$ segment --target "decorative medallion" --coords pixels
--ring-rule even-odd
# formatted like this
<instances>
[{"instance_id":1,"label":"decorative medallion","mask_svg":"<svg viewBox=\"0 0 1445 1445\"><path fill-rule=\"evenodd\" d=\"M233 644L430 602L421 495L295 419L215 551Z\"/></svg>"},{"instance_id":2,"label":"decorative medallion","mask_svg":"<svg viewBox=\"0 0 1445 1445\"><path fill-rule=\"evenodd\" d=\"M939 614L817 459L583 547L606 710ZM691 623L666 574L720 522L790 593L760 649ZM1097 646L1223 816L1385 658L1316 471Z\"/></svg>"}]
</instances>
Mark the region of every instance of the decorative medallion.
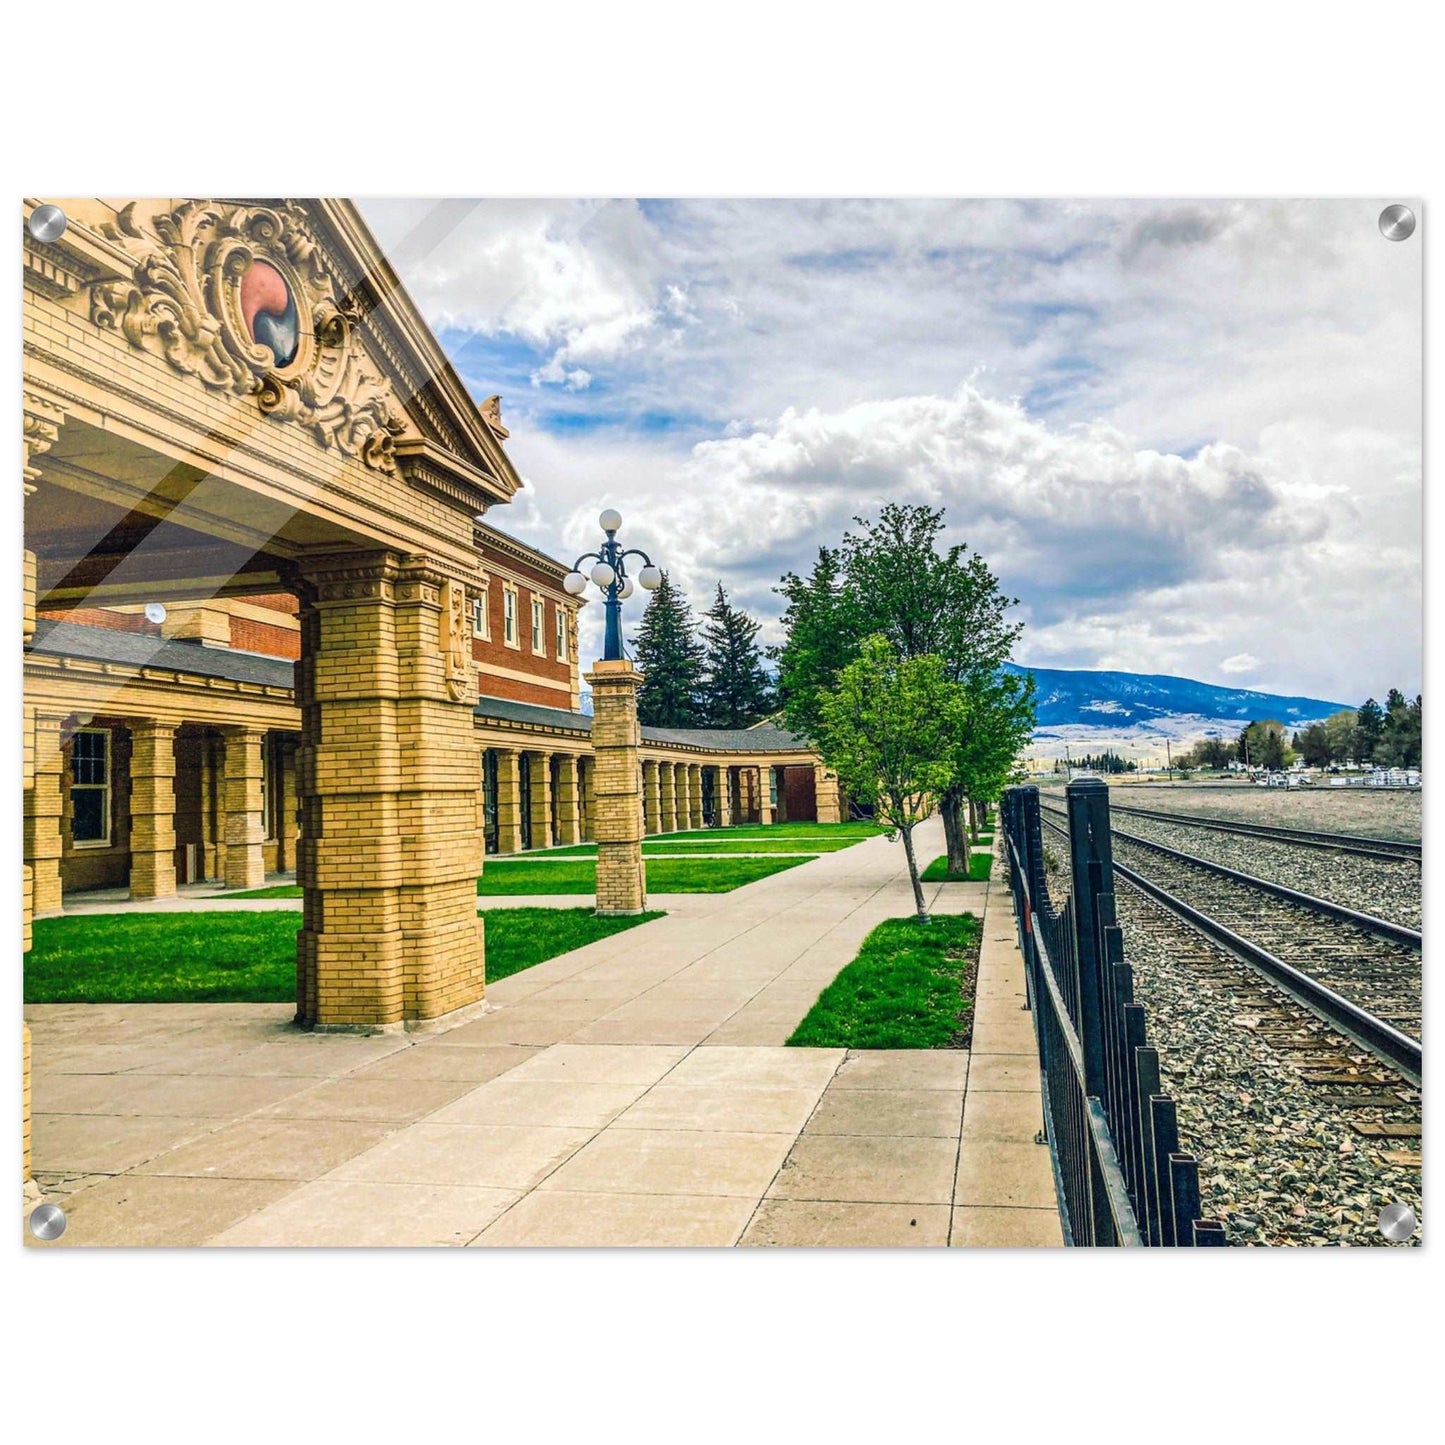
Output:
<instances>
[{"instance_id":1,"label":"decorative medallion","mask_svg":"<svg viewBox=\"0 0 1445 1445\"><path fill-rule=\"evenodd\" d=\"M175 211L152 217L138 212L136 202L122 209L105 234L134 259L131 278L93 286L91 318L98 325L119 330L135 348L158 354L178 371L198 378L207 388L254 396L265 415L306 427L323 446L335 448L381 471L395 471L395 439L406 430L405 412L359 342L360 315L352 298L336 289L303 209L289 201L281 209L208 201L190 201Z\"/></svg>"},{"instance_id":2,"label":"decorative medallion","mask_svg":"<svg viewBox=\"0 0 1445 1445\"><path fill-rule=\"evenodd\" d=\"M239 290L242 318L248 334L256 344L269 347L278 368L289 366L296 359L300 338L298 310L289 283L275 267L263 260L253 260L241 276Z\"/></svg>"}]
</instances>

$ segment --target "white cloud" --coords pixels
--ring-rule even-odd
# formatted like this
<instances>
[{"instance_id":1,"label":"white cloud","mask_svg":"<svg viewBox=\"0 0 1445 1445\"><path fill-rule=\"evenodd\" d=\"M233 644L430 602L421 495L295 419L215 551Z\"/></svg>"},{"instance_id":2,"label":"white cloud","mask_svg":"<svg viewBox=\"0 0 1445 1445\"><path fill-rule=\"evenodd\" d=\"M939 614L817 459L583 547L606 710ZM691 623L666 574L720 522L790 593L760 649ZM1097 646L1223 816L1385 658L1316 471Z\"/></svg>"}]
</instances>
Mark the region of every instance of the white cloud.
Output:
<instances>
[{"instance_id":1,"label":"white cloud","mask_svg":"<svg viewBox=\"0 0 1445 1445\"><path fill-rule=\"evenodd\" d=\"M1219 663L1219 671L1231 675L1248 673L1257 671L1260 665L1259 659L1248 653L1239 653L1226 658Z\"/></svg>"},{"instance_id":2,"label":"white cloud","mask_svg":"<svg viewBox=\"0 0 1445 1445\"><path fill-rule=\"evenodd\" d=\"M1344 700L1420 682L1421 248L1380 238L1376 202L723 202L665 203L488 202L467 211L441 244L417 226L418 203L365 204L384 242L420 253L397 266L434 324L536 347L535 388L506 397L512 454L532 485L528 541L573 554L594 539L596 510L613 503L702 606L720 575L742 605L775 619L774 582L887 498L945 505L953 534L984 552L1029 621L1023 656L1042 665L1114 667L1227 681L1252 657L1251 685ZM561 401L598 427L550 428L547 406Z\"/></svg>"},{"instance_id":3,"label":"white cloud","mask_svg":"<svg viewBox=\"0 0 1445 1445\"><path fill-rule=\"evenodd\" d=\"M639 345L659 317L651 234L634 202L490 201L466 208L449 229L426 230L430 208L426 202L378 201L365 204L365 212L383 245L402 249L397 264L410 291L435 327L510 334L552 350L549 362L537 372L539 381L585 387L589 378L578 362L614 358Z\"/></svg>"}]
</instances>

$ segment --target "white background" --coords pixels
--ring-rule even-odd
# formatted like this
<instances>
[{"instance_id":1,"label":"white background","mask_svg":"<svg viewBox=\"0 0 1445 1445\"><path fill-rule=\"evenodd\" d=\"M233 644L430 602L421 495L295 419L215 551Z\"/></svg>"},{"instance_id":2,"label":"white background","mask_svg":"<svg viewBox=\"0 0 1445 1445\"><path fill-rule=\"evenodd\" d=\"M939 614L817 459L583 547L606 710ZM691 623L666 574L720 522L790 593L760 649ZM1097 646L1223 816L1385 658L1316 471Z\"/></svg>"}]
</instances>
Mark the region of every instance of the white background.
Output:
<instances>
[{"instance_id":1,"label":"white background","mask_svg":"<svg viewBox=\"0 0 1445 1445\"><path fill-rule=\"evenodd\" d=\"M1425 107L1437 84L1423 6L1031 4L988 13L926 5L531 6L226 7L209 23L198 6L98 7L27 7L8 48L8 195L256 194L1209 196L1434 195L1439 145ZM1423 1347L1427 1304L1440 1298L1439 1251L1091 1253L290 1253L22 1251L17 1230L4 1263L12 1388L5 1412L21 1438L184 1440L378 1438L808 1438L1085 1439L1409 1439L1438 1407L1437 1368ZM7 650L2 758L7 1024L0 1039L19 1078L19 649ZM4 615L19 614L20 485L5 488ZM9 244L7 395L18 399L18 226ZM11 1159L19 1157L18 1110L0 1110ZM1428 221L1412 242L1433 249Z\"/></svg>"}]
</instances>

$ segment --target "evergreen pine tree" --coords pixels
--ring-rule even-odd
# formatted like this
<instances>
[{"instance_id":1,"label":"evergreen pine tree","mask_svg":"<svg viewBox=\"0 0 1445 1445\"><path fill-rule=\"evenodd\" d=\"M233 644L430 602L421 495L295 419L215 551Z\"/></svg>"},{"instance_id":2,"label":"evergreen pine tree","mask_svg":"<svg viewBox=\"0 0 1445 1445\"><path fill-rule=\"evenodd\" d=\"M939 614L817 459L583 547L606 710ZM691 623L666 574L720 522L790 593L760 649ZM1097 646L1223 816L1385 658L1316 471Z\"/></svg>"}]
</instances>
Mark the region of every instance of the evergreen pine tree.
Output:
<instances>
[{"instance_id":1,"label":"evergreen pine tree","mask_svg":"<svg viewBox=\"0 0 1445 1445\"><path fill-rule=\"evenodd\" d=\"M713 606L705 616L702 630L705 647L703 691L705 726L720 728L746 728L761 720L773 707L773 694L762 660L762 651L756 640L761 626L747 614L729 603L723 584L719 581Z\"/></svg>"},{"instance_id":2,"label":"evergreen pine tree","mask_svg":"<svg viewBox=\"0 0 1445 1445\"><path fill-rule=\"evenodd\" d=\"M644 677L638 691L638 717L642 725L683 728L704 726L701 697L703 678L703 648L696 635L697 623L688 600L672 584L665 570L660 584L652 593L638 633L633 642L636 663Z\"/></svg>"}]
</instances>

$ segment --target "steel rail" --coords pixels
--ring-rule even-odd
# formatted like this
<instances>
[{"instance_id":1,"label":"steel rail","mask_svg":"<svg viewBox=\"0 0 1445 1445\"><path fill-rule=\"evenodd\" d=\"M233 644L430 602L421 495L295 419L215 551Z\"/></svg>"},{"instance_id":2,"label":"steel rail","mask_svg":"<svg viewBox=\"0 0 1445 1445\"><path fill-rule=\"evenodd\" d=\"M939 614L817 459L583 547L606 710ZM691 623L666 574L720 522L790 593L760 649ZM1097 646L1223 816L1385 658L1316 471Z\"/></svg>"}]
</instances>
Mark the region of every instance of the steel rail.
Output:
<instances>
[{"instance_id":1,"label":"steel rail","mask_svg":"<svg viewBox=\"0 0 1445 1445\"><path fill-rule=\"evenodd\" d=\"M1421 861L1423 845L1403 840L1394 840L1313 830L1294 829L1275 825L1249 824L1231 820L1145 808L1113 802L1112 811L1140 816L1186 827L1196 827L1256 837L1391 861Z\"/></svg>"},{"instance_id":2,"label":"steel rail","mask_svg":"<svg viewBox=\"0 0 1445 1445\"><path fill-rule=\"evenodd\" d=\"M1112 867L1118 876L1216 942L1230 954L1267 976L1314 1014L1399 1071L1418 1087L1422 1080L1423 1052L1422 1044L1251 941L1173 895L1138 872L1115 860ZM1067 836L1067 829L1045 819L1045 826Z\"/></svg>"},{"instance_id":3,"label":"steel rail","mask_svg":"<svg viewBox=\"0 0 1445 1445\"><path fill-rule=\"evenodd\" d=\"M1134 835L1117 828L1110 828L1113 835L1124 843L1148 849L1186 864L1215 874L1304 908L1348 923L1370 933L1417 950L1422 950L1422 934L1403 925L1349 908L1331 900L1307 894L1278 883Z\"/></svg>"}]
</instances>

